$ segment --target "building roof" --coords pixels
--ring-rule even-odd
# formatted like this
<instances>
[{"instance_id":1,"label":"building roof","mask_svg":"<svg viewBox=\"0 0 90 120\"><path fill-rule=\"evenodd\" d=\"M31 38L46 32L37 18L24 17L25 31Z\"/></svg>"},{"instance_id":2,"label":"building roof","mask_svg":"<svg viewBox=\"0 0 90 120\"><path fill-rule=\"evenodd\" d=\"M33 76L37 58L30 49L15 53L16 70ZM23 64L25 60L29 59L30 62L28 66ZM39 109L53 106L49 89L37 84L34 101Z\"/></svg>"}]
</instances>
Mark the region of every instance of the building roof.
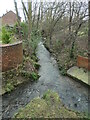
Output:
<instances>
[{"instance_id":1,"label":"building roof","mask_svg":"<svg viewBox=\"0 0 90 120\"><path fill-rule=\"evenodd\" d=\"M16 13L15 13L11 10L9 11L2 15L4 16L0 17L1 18L5 16L6 15L11 12L15 14L16 16ZM21 18L20 15L19 18Z\"/></svg>"}]
</instances>

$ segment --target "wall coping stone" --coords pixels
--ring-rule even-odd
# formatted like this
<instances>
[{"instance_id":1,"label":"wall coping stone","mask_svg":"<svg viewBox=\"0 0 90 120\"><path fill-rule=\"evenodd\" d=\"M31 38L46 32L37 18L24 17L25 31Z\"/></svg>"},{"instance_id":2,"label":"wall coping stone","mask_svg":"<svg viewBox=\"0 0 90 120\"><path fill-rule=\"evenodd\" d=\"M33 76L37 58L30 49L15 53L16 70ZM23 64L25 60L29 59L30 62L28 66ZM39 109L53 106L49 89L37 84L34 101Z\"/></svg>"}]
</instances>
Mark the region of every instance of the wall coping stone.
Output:
<instances>
[{"instance_id":1,"label":"wall coping stone","mask_svg":"<svg viewBox=\"0 0 90 120\"><path fill-rule=\"evenodd\" d=\"M15 46L19 44L22 44L22 41L18 41L20 42L16 42L12 44L0 44L0 48L5 47Z\"/></svg>"}]
</instances>

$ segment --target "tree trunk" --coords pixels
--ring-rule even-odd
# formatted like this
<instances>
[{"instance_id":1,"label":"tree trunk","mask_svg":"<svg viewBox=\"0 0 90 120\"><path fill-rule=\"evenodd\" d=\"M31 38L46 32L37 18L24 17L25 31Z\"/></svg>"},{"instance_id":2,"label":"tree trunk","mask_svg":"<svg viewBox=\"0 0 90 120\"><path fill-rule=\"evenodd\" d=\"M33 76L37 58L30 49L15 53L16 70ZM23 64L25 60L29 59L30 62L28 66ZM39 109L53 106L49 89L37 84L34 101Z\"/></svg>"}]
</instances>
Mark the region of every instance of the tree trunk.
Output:
<instances>
[{"instance_id":1,"label":"tree trunk","mask_svg":"<svg viewBox=\"0 0 90 120\"><path fill-rule=\"evenodd\" d=\"M32 4L30 0L28 0L28 36L29 42L31 40L31 36L32 24Z\"/></svg>"},{"instance_id":2,"label":"tree trunk","mask_svg":"<svg viewBox=\"0 0 90 120\"><path fill-rule=\"evenodd\" d=\"M17 18L18 28L20 40L22 40L21 31L20 33L21 29L20 24L20 20L18 11L17 4L16 0L14 0L14 3L16 12Z\"/></svg>"},{"instance_id":3,"label":"tree trunk","mask_svg":"<svg viewBox=\"0 0 90 120\"><path fill-rule=\"evenodd\" d=\"M39 7L38 15L37 22L37 30L39 26L40 14L40 5Z\"/></svg>"},{"instance_id":4,"label":"tree trunk","mask_svg":"<svg viewBox=\"0 0 90 120\"><path fill-rule=\"evenodd\" d=\"M20 22L19 15L18 11L17 4L16 0L14 0L14 3L16 12L18 25L20 26Z\"/></svg>"}]
</instances>

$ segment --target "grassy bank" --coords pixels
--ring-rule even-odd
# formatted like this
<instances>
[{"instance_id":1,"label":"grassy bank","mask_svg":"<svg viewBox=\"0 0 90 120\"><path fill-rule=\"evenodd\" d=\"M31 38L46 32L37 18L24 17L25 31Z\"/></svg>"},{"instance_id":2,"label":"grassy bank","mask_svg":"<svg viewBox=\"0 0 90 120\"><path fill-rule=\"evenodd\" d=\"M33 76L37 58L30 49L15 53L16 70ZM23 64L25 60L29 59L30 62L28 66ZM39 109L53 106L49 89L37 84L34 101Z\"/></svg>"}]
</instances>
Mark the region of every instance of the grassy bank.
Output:
<instances>
[{"instance_id":1,"label":"grassy bank","mask_svg":"<svg viewBox=\"0 0 90 120\"><path fill-rule=\"evenodd\" d=\"M71 119L75 118L77 119L85 117L84 114L75 113L75 112L70 110L64 106L60 99L58 94L49 90L42 96L44 97L40 98L34 98L29 104L28 103L26 107L19 110L19 112L14 115L14 118L24 118L22 119L29 118L34 118L32 119L37 118L64 118L62 119L67 118L73 118Z\"/></svg>"}]
</instances>

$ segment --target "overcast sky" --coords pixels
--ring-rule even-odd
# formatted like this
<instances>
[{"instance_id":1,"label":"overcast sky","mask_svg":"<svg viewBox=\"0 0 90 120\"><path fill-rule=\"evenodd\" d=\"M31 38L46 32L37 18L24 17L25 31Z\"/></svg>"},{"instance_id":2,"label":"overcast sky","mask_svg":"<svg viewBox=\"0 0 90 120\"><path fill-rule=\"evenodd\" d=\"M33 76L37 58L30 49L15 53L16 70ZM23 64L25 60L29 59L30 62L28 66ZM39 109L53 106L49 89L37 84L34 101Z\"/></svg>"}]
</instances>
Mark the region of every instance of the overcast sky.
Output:
<instances>
[{"instance_id":1,"label":"overcast sky","mask_svg":"<svg viewBox=\"0 0 90 120\"><path fill-rule=\"evenodd\" d=\"M15 12L14 1L14 0L0 0L0 18L3 14L7 13L5 12L11 10ZM23 18L22 10L22 6L20 1L22 0L16 0L18 2L17 6L18 4L19 12L20 12L19 15ZM39 2L40 1L45 1L49 2L56 1L54 0L37 0ZM71 1L69 0L55 0L58 1ZM89 1L87 0L76 0L79 1ZM24 0L22 1L27 2L29 0ZM33 1L37 1L35 0L33 0ZM73 1L75 0L70 0Z\"/></svg>"},{"instance_id":2,"label":"overcast sky","mask_svg":"<svg viewBox=\"0 0 90 120\"><path fill-rule=\"evenodd\" d=\"M15 12L14 0L0 0L0 17L8 11L13 10L11 11ZM23 18L22 10L22 6L20 1L22 0L18 0L18 5L17 3L19 10L19 15ZM25 1L26 0L24 0L24 1Z\"/></svg>"},{"instance_id":3,"label":"overcast sky","mask_svg":"<svg viewBox=\"0 0 90 120\"><path fill-rule=\"evenodd\" d=\"M15 11L13 0L0 0L0 16L1 16L6 13L6 10L9 10L7 11L11 10Z\"/></svg>"}]
</instances>

